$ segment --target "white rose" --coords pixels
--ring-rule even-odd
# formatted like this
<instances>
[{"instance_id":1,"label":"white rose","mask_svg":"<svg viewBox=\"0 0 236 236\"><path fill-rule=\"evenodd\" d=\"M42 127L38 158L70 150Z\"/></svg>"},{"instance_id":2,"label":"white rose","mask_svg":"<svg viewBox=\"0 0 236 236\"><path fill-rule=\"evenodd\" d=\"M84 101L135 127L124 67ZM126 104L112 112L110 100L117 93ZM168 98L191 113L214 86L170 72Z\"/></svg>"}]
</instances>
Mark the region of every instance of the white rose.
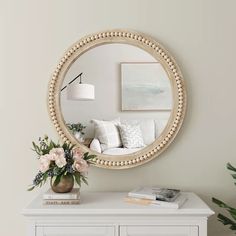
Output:
<instances>
[{"instance_id":1,"label":"white rose","mask_svg":"<svg viewBox=\"0 0 236 236\"><path fill-rule=\"evenodd\" d=\"M62 148L54 148L50 151L49 155L53 157L52 158L55 162L58 167L61 168L66 165L67 162L66 162L64 149Z\"/></svg>"},{"instance_id":2,"label":"white rose","mask_svg":"<svg viewBox=\"0 0 236 236\"><path fill-rule=\"evenodd\" d=\"M65 158L64 157L62 158L57 158L55 161L56 165L60 168L61 168L67 164L65 163L67 163Z\"/></svg>"},{"instance_id":3,"label":"white rose","mask_svg":"<svg viewBox=\"0 0 236 236\"><path fill-rule=\"evenodd\" d=\"M43 173L44 173L49 169L50 165L50 160L47 154L45 155L40 157L39 162L40 160L40 165L39 170Z\"/></svg>"},{"instance_id":4,"label":"white rose","mask_svg":"<svg viewBox=\"0 0 236 236\"><path fill-rule=\"evenodd\" d=\"M65 158L65 153L63 148L54 148L50 151L49 155L52 155L54 160L58 159L59 157L59 159L64 158Z\"/></svg>"}]
</instances>

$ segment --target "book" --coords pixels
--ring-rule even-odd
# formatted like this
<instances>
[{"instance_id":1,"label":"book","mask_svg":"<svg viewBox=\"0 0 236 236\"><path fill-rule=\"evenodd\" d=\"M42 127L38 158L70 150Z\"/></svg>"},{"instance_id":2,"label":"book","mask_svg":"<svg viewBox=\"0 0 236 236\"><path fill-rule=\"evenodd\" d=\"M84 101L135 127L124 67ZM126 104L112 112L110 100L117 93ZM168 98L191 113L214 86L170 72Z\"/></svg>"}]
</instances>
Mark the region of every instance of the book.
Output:
<instances>
[{"instance_id":1,"label":"book","mask_svg":"<svg viewBox=\"0 0 236 236\"><path fill-rule=\"evenodd\" d=\"M71 192L67 193L57 193L53 192L53 190L52 189L48 189L43 195L43 199L46 200L78 200L80 195L80 193L79 188L74 188Z\"/></svg>"},{"instance_id":2,"label":"book","mask_svg":"<svg viewBox=\"0 0 236 236\"><path fill-rule=\"evenodd\" d=\"M154 200L139 198L130 197L128 196L124 198L124 201L128 203L138 204L143 205L151 205L156 206L162 208L172 209L176 209L180 208L186 201L187 199L188 198L183 195L180 194L175 200L176 201L168 202L164 201Z\"/></svg>"},{"instance_id":3,"label":"book","mask_svg":"<svg viewBox=\"0 0 236 236\"><path fill-rule=\"evenodd\" d=\"M46 205L75 205L80 204L80 200L79 199L63 200L56 200L53 199L49 200L43 200L43 204Z\"/></svg>"},{"instance_id":4,"label":"book","mask_svg":"<svg viewBox=\"0 0 236 236\"><path fill-rule=\"evenodd\" d=\"M180 190L174 189L165 188L155 187L140 187L128 193L128 196L131 197L146 199L163 201L170 202L174 201L179 195L180 194Z\"/></svg>"}]
</instances>

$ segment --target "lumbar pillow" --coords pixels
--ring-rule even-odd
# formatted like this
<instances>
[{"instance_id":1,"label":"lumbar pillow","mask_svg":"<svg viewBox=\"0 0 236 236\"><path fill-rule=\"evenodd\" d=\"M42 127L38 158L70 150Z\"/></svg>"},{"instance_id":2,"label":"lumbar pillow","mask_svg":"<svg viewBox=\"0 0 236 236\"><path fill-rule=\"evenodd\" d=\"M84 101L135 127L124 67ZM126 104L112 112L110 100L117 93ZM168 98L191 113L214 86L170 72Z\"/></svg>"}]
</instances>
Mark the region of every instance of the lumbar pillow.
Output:
<instances>
[{"instance_id":1,"label":"lumbar pillow","mask_svg":"<svg viewBox=\"0 0 236 236\"><path fill-rule=\"evenodd\" d=\"M101 144L101 147L102 151L111 148L121 147L122 145L118 128L117 126L120 124L120 120L119 118L111 121L96 120L92 120L95 126L95 138L97 138Z\"/></svg>"},{"instance_id":2,"label":"lumbar pillow","mask_svg":"<svg viewBox=\"0 0 236 236\"><path fill-rule=\"evenodd\" d=\"M143 139L142 132L140 126L141 125L132 125L126 124L122 124L118 126L120 131L120 134L123 146L126 148L137 148L145 146Z\"/></svg>"}]
</instances>

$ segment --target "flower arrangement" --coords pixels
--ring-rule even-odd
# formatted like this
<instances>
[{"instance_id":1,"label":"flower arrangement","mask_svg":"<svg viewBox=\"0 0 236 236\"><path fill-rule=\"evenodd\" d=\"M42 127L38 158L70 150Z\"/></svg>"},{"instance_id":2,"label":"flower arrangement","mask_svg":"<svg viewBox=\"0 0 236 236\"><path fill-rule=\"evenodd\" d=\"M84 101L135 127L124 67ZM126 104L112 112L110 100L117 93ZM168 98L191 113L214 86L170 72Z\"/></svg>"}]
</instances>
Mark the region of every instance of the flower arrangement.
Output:
<instances>
[{"instance_id":1,"label":"flower arrangement","mask_svg":"<svg viewBox=\"0 0 236 236\"><path fill-rule=\"evenodd\" d=\"M30 191L36 187L41 187L45 183L48 178L54 179L53 183L55 186L59 184L61 180L64 176L71 177L73 181L75 180L80 187L82 182L88 185L87 179L87 175L89 164L93 162L94 155L89 155L89 153L83 153L79 148L67 143L60 144L56 143L51 140L46 136L43 138L39 138L39 142L38 146L35 142L32 142L33 146L33 151L37 152L39 163L40 163L39 170L33 181L33 183L28 190Z\"/></svg>"}]
</instances>

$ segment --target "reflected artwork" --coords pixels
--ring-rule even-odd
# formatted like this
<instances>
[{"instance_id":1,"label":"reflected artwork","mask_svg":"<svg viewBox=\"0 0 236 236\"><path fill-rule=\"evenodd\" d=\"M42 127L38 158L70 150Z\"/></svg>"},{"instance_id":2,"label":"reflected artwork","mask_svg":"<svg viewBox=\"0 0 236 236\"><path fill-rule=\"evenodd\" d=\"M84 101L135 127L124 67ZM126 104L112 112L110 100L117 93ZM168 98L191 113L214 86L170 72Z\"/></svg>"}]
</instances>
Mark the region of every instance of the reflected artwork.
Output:
<instances>
[{"instance_id":1,"label":"reflected artwork","mask_svg":"<svg viewBox=\"0 0 236 236\"><path fill-rule=\"evenodd\" d=\"M121 79L122 87L121 91L122 95L122 110L168 110L172 109L172 102L171 85L167 74L161 64L151 62L153 63L121 63Z\"/></svg>"}]
</instances>

